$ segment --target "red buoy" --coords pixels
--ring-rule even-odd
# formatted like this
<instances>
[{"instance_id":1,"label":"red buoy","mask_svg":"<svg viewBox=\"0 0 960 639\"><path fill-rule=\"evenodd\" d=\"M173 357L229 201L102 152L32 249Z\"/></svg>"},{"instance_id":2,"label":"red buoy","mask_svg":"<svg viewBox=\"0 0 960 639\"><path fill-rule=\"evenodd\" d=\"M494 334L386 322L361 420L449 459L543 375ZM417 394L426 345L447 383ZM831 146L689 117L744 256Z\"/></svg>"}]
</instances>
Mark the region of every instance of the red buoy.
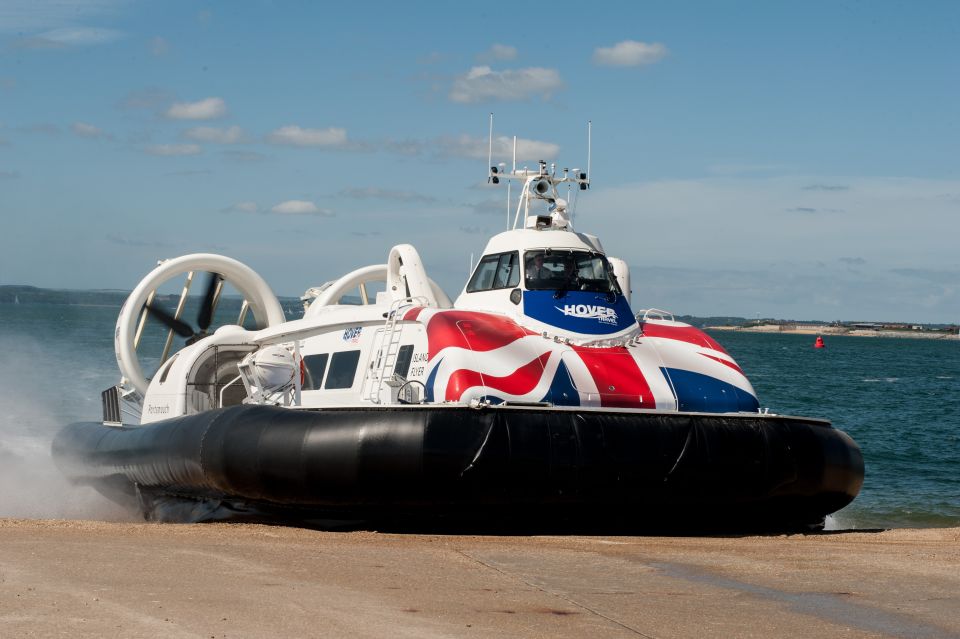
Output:
<instances>
[{"instance_id":1,"label":"red buoy","mask_svg":"<svg viewBox=\"0 0 960 639\"><path fill-rule=\"evenodd\" d=\"M824 348L825 346L822 336L817 336L817 337L814 344L814 348Z\"/></svg>"}]
</instances>

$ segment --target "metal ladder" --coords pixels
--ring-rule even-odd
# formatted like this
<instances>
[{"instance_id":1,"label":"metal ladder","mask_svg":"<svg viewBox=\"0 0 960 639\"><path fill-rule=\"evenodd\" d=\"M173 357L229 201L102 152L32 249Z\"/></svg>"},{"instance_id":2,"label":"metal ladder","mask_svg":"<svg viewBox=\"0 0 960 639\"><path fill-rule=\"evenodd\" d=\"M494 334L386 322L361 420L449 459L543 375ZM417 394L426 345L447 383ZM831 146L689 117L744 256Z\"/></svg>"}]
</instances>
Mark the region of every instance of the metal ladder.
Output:
<instances>
[{"instance_id":1,"label":"metal ladder","mask_svg":"<svg viewBox=\"0 0 960 639\"><path fill-rule=\"evenodd\" d=\"M371 362L371 385L366 399L376 404L381 403L380 391L384 383L393 373L399 351L402 334L402 326L398 331L398 322L402 319L399 312L402 307L417 304L426 305L426 299L409 297L397 300L391 304L383 330L374 346L373 352L377 359Z\"/></svg>"}]
</instances>

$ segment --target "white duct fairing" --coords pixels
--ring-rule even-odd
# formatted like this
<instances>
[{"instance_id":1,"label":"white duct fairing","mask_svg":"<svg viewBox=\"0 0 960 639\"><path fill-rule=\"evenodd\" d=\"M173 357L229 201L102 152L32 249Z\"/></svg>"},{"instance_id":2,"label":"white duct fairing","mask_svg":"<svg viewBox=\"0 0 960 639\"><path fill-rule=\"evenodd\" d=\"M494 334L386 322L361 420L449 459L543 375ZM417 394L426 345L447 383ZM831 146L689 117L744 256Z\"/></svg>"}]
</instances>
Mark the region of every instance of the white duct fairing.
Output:
<instances>
[{"instance_id":1,"label":"white duct fairing","mask_svg":"<svg viewBox=\"0 0 960 639\"><path fill-rule=\"evenodd\" d=\"M329 284L322 291L311 303L303 317L310 318L322 307L339 304L344 296L353 292L359 286L383 281L391 300L401 299L411 296L418 296L426 300L426 306L438 308L452 308L452 302L446 294L426 273L416 249L410 245L399 245L392 249L388 258L388 263L363 267L350 272Z\"/></svg>"},{"instance_id":2,"label":"white duct fairing","mask_svg":"<svg viewBox=\"0 0 960 639\"><path fill-rule=\"evenodd\" d=\"M630 278L629 267L623 259L607 256L607 259L611 266L621 291L627 300L628 304L631 303L632 292Z\"/></svg>"},{"instance_id":3,"label":"white duct fairing","mask_svg":"<svg viewBox=\"0 0 960 639\"><path fill-rule=\"evenodd\" d=\"M427 306L435 307L439 305L430 281L427 276L418 252L412 245L402 244L392 247L388 259L387 288L394 300L410 297L426 299Z\"/></svg>"},{"instance_id":4,"label":"white duct fairing","mask_svg":"<svg viewBox=\"0 0 960 639\"><path fill-rule=\"evenodd\" d=\"M117 323L115 335L115 351L119 368L125 380L141 393L145 393L149 383L145 377L136 352L135 337L140 316L152 292L176 275L190 272L203 271L219 274L236 289L246 299L258 325L263 328L285 322L283 310L269 285L253 269L238 261L218 254L191 254L164 261L155 268L134 288L121 310Z\"/></svg>"}]
</instances>

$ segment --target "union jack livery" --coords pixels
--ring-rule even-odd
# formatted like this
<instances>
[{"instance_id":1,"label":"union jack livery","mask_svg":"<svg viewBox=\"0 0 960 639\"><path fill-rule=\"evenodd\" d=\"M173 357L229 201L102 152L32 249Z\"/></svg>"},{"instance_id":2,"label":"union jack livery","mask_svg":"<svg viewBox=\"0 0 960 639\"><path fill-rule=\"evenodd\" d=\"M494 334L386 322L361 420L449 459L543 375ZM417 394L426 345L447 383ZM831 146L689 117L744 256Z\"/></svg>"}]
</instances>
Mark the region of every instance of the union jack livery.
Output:
<instances>
[{"instance_id":1,"label":"union jack livery","mask_svg":"<svg viewBox=\"0 0 960 639\"><path fill-rule=\"evenodd\" d=\"M681 323L661 320L645 320L623 345L585 347L551 339L492 313L428 310L418 308L408 312L427 325L429 364L426 384L426 401L470 402L528 402L564 406L586 406L715 412L757 411L759 405L751 385L733 359L713 339L697 329Z\"/></svg>"},{"instance_id":2,"label":"union jack livery","mask_svg":"<svg viewBox=\"0 0 960 639\"><path fill-rule=\"evenodd\" d=\"M555 521L582 514L597 522L625 521L640 525L663 517L696 525L720 521L778 526L815 526L855 497L863 480L863 461L856 443L824 421L762 413L757 395L740 366L711 336L661 310L632 310L629 268L624 260L608 255L596 236L575 231L557 187L587 189L590 171L558 171L542 162L533 170L491 166L489 182L515 180L523 184L512 227L490 239L454 302L427 274L417 249L407 243L392 247L386 263L359 268L305 292L302 318L288 319L268 284L247 266L217 254L194 254L160 262L132 291L118 318L114 341L122 381L103 393L104 421L69 425L54 441L54 457L70 480L91 483L115 498L129 500L149 518L180 520L290 516L334 518L439 517ZM195 328L182 317L196 271L209 272ZM176 310L165 308L156 290L178 274L187 278ZM244 298L237 318L225 321L216 314L227 283Z\"/></svg>"}]
</instances>

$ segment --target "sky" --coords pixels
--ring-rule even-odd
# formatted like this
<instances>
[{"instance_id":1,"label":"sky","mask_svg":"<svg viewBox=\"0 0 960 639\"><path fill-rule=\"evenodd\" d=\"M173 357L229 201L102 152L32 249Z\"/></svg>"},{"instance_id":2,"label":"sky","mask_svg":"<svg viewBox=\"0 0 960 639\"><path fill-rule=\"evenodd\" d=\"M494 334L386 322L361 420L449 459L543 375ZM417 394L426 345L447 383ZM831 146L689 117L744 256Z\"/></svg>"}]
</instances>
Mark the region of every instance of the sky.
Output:
<instances>
[{"instance_id":1,"label":"sky","mask_svg":"<svg viewBox=\"0 0 960 639\"><path fill-rule=\"evenodd\" d=\"M960 323L960 2L553 2L546 5L490 3L144 2L129 0L1 0L0 13L0 283L76 289L130 289L161 259L196 252L217 252L242 260L264 276L278 294L294 296L357 267L384 262L391 245L416 245L432 278L455 298L490 235L506 229L506 188L486 184L489 113L494 113L495 162L510 162L513 135L518 137L519 164L533 166L541 159L569 168L587 166L587 121L592 121L591 189L575 198L575 228L599 236L607 252L631 265L634 309L654 307L684 315Z\"/></svg>"}]
</instances>

